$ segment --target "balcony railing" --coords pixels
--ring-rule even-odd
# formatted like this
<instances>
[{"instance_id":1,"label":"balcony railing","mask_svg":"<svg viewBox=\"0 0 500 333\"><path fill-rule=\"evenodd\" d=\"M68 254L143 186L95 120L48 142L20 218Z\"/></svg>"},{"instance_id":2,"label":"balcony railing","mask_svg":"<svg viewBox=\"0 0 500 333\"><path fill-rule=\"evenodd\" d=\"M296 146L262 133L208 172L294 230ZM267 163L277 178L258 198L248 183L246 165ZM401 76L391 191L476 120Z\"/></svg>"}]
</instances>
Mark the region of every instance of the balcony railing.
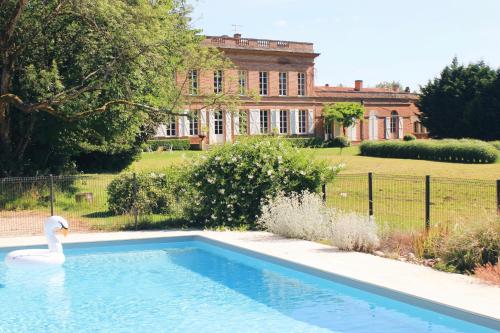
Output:
<instances>
[{"instance_id":1,"label":"balcony railing","mask_svg":"<svg viewBox=\"0 0 500 333\"><path fill-rule=\"evenodd\" d=\"M293 52L314 53L313 45L312 43L298 42L284 41L261 39L239 38L235 38L227 36L208 36L204 43L215 45L218 47L227 48L234 48L241 49L239 48L254 49L272 49Z\"/></svg>"}]
</instances>

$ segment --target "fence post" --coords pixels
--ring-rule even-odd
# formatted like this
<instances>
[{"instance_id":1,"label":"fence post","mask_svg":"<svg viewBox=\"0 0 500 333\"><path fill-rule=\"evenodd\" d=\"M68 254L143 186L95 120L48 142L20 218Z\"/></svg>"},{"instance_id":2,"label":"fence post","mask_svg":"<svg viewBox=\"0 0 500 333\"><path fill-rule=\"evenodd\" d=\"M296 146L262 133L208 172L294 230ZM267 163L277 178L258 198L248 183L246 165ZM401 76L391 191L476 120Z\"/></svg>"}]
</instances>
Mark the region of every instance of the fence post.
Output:
<instances>
[{"instance_id":1,"label":"fence post","mask_svg":"<svg viewBox=\"0 0 500 333\"><path fill-rule=\"evenodd\" d=\"M430 176L426 174L425 183L425 226L426 230L429 230L430 226Z\"/></svg>"},{"instance_id":2,"label":"fence post","mask_svg":"<svg viewBox=\"0 0 500 333\"><path fill-rule=\"evenodd\" d=\"M137 195L137 180L136 173L133 173L133 180L132 187L133 185L132 191L133 189L133 195L132 200L134 219L134 227L136 231L138 227L138 212L136 203Z\"/></svg>"},{"instance_id":3,"label":"fence post","mask_svg":"<svg viewBox=\"0 0 500 333\"><path fill-rule=\"evenodd\" d=\"M372 217L373 217L374 213L373 204L373 174L374 173L370 172L368 174L368 190L369 208L369 216Z\"/></svg>"},{"instance_id":4,"label":"fence post","mask_svg":"<svg viewBox=\"0 0 500 333\"><path fill-rule=\"evenodd\" d=\"M497 200L497 215L500 215L500 179L498 179L496 183Z\"/></svg>"},{"instance_id":5,"label":"fence post","mask_svg":"<svg viewBox=\"0 0 500 333\"><path fill-rule=\"evenodd\" d=\"M326 192L326 183L323 183L322 186L322 199L325 204L326 204L327 199Z\"/></svg>"},{"instance_id":6,"label":"fence post","mask_svg":"<svg viewBox=\"0 0 500 333\"><path fill-rule=\"evenodd\" d=\"M50 198L50 215L53 216L54 216L54 189L53 176L51 173L49 176Z\"/></svg>"}]
</instances>

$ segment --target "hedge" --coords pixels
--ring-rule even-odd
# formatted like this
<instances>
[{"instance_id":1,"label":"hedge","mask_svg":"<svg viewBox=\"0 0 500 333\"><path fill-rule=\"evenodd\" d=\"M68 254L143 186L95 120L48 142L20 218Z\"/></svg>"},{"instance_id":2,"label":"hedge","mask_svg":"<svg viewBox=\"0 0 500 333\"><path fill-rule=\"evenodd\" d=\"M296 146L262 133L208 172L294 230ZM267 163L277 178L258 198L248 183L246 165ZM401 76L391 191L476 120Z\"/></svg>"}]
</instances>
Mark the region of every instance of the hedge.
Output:
<instances>
[{"instance_id":1,"label":"hedge","mask_svg":"<svg viewBox=\"0 0 500 333\"><path fill-rule=\"evenodd\" d=\"M500 150L500 140L495 140L497 141L490 141L489 143L494 146L497 150Z\"/></svg>"},{"instance_id":2,"label":"hedge","mask_svg":"<svg viewBox=\"0 0 500 333\"><path fill-rule=\"evenodd\" d=\"M253 142L256 140L260 141L267 140L271 140L278 139L286 142L297 148L320 148L324 146L324 142L322 138L312 137L289 137L283 136L261 135L244 135L236 137L236 141L245 142L249 140Z\"/></svg>"},{"instance_id":3,"label":"hedge","mask_svg":"<svg viewBox=\"0 0 500 333\"><path fill-rule=\"evenodd\" d=\"M351 141L345 137L343 136L338 136L324 143L324 147L344 148L351 146Z\"/></svg>"},{"instance_id":4,"label":"hedge","mask_svg":"<svg viewBox=\"0 0 500 333\"><path fill-rule=\"evenodd\" d=\"M190 141L187 139L171 139L169 140L152 140L148 141L148 145L150 150L152 151L156 151L161 147L165 150L189 150L190 148Z\"/></svg>"},{"instance_id":5,"label":"hedge","mask_svg":"<svg viewBox=\"0 0 500 333\"><path fill-rule=\"evenodd\" d=\"M463 139L458 140L452 139L447 139L443 140L427 140L405 141L365 141L360 146L361 155L365 156L428 160L461 163L494 163L498 156L498 151L491 145L485 142L477 140Z\"/></svg>"}]
</instances>

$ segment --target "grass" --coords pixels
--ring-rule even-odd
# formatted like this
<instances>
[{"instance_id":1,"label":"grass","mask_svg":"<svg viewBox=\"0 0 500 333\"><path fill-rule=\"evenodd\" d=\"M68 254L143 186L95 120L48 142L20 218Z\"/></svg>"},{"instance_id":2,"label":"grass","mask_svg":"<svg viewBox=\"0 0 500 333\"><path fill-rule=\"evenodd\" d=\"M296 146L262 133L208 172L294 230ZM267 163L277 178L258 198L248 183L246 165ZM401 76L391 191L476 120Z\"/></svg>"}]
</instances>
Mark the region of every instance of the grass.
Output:
<instances>
[{"instance_id":1,"label":"grass","mask_svg":"<svg viewBox=\"0 0 500 333\"><path fill-rule=\"evenodd\" d=\"M327 187L328 204L346 211L354 211L366 214L368 209L367 172L374 172L374 208L376 220L393 228L411 230L421 230L425 226L424 185L423 176L431 174L431 224L454 223L472 223L486 216L495 215L496 207L495 179L500 179L500 163L477 165L401 159L390 159L358 156L358 146L348 148L304 149L300 150L312 159L323 160L333 165L344 163L346 167L332 184ZM107 198L106 187L115 175L89 175L71 184L71 191L56 191L56 213L66 216L77 226L83 230L119 230L134 229L134 216L113 216L107 212ZM23 188L18 184L13 184L5 191L0 191L0 206L2 210L22 210L27 224L30 220L29 212L33 212L33 219L41 219L41 216L49 214L48 187ZM182 165L202 156L206 152L192 151L143 153L140 160L133 163L125 172L159 172L172 165L182 167ZM182 221L176 216L151 215L137 221L140 228L182 227ZM92 192L93 202L77 202L75 195L82 192ZM449 178L464 180L459 182ZM392 177L399 174L404 177ZM0 221L4 213L0 213Z\"/></svg>"},{"instance_id":2,"label":"grass","mask_svg":"<svg viewBox=\"0 0 500 333\"><path fill-rule=\"evenodd\" d=\"M346 167L342 174L352 174L372 172L376 174L405 175L420 176L430 175L434 177L439 177L469 179L494 180L500 179L500 160L494 164L465 164L403 159L366 157L359 155L359 147L350 147L345 149L335 148L309 149L302 149L302 151L310 156L314 159L324 160L333 165L341 163L345 163ZM171 152L162 152L144 153L139 161L134 162L127 170L131 172L158 172L168 166L185 163L194 158L201 156L205 152L193 151L175 151Z\"/></svg>"}]
</instances>

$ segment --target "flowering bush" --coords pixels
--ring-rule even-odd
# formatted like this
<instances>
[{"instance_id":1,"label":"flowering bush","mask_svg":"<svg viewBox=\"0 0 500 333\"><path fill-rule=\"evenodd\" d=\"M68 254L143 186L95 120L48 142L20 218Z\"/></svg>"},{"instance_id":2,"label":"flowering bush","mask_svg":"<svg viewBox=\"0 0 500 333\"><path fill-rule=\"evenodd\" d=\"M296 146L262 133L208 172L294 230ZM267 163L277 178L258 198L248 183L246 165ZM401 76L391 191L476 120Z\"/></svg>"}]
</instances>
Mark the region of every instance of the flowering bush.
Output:
<instances>
[{"instance_id":1,"label":"flowering bush","mask_svg":"<svg viewBox=\"0 0 500 333\"><path fill-rule=\"evenodd\" d=\"M331 214L332 228L330 240L332 244L342 250L366 252L373 252L379 245L379 238L377 234L378 230L377 226L374 220L356 213L343 213L339 211L332 211Z\"/></svg>"},{"instance_id":2,"label":"flowering bush","mask_svg":"<svg viewBox=\"0 0 500 333\"><path fill-rule=\"evenodd\" d=\"M263 206L280 191L286 194L307 190L311 192L319 190L321 184L331 179L337 170L328 167L322 163L312 161L302 154L288 143L278 139L257 139L242 140L232 145L225 145L213 151L194 167L191 179L196 193L190 211L191 220L210 226L222 225L229 226L238 226L242 224L249 224L253 228Z\"/></svg>"},{"instance_id":3,"label":"flowering bush","mask_svg":"<svg viewBox=\"0 0 500 333\"><path fill-rule=\"evenodd\" d=\"M303 239L315 241L330 239L331 227L331 223L324 205L321 198L318 194L312 193L306 191L301 194L294 193L288 196L283 195L283 193L278 194L275 199L263 206L261 215L257 223L264 229L276 234L286 237Z\"/></svg>"},{"instance_id":4,"label":"flowering bush","mask_svg":"<svg viewBox=\"0 0 500 333\"><path fill-rule=\"evenodd\" d=\"M116 178L109 184L107 189L108 197L108 209L115 214L131 214L136 208L139 214L165 214L170 213L180 200L185 200L185 196L181 194L186 191L186 187L182 183L182 172L171 169L162 174L148 173L138 173L135 177L135 182L133 174L123 174Z\"/></svg>"},{"instance_id":5,"label":"flowering bush","mask_svg":"<svg viewBox=\"0 0 500 333\"><path fill-rule=\"evenodd\" d=\"M325 240L342 250L371 252L379 246L379 239L377 235L377 226L373 220L355 213L344 213L334 209L326 208L319 195L307 192L301 194L295 194L288 196L281 194L264 206L258 224L270 232L287 237L298 238L315 241Z\"/></svg>"}]
</instances>

